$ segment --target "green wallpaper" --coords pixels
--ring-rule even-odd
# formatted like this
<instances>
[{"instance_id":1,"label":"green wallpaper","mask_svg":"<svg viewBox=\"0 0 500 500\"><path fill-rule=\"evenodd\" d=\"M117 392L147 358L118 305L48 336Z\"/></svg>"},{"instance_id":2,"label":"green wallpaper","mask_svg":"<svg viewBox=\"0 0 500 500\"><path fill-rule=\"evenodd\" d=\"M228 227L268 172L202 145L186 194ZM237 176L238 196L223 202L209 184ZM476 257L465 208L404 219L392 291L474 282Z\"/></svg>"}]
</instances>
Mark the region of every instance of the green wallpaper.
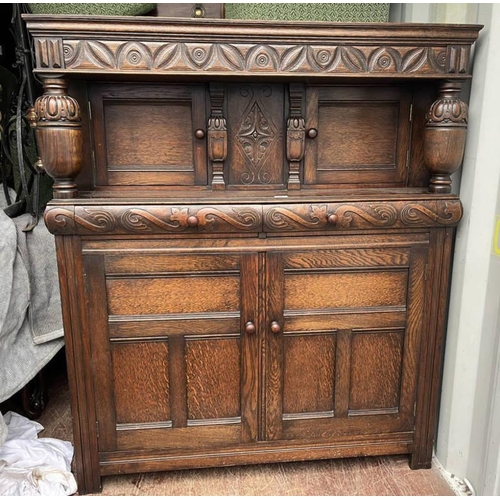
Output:
<instances>
[{"instance_id":1,"label":"green wallpaper","mask_svg":"<svg viewBox=\"0 0 500 500\"><path fill-rule=\"evenodd\" d=\"M323 21L346 22L387 22L389 18L389 3L227 3L225 6L226 18L231 19L285 20Z\"/></svg>"},{"instance_id":2,"label":"green wallpaper","mask_svg":"<svg viewBox=\"0 0 500 500\"><path fill-rule=\"evenodd\" d=\"M39 14L72 14L95 15L137 15L146 14L156 7L156 3L68 3L35 3L28 4L32 13Z\"/></svg>"}]
</instances>

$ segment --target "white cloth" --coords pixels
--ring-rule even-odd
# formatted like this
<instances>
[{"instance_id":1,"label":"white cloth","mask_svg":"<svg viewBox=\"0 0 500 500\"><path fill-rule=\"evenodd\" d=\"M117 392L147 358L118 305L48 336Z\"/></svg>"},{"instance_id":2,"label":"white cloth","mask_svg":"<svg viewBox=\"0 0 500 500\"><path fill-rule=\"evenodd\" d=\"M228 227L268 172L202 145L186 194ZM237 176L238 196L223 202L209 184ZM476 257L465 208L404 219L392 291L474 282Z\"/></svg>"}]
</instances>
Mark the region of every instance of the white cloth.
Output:
<instances>
[{"instance_id":1,"label":"white cloth","mask_svg":"<svg viewBox=\"0 0 500 500\"><path fill-rule=\"evenodd\" d=\"M0 447L0 496L54 496L71 495L77 492L77 486L74 476L70 471L73 452L73 447L70 442L49 438L37 438L38 433L44 428L38 423L30 420L14 412L7 412L3 418L8 430L6 442Z\"/></svg>"}]
</instances>

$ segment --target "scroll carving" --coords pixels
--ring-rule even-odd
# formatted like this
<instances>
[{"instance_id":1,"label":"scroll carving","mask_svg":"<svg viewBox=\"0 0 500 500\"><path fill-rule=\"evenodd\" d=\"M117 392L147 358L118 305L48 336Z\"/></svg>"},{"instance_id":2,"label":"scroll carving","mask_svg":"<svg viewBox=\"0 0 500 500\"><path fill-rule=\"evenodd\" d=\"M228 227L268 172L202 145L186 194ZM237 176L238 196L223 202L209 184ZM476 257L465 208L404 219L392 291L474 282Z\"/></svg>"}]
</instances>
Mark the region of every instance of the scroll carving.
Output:
<instances>
[{"instance_id":1,"label":"scroll carving","mask_svg":"<svg viewBox=\"0 0 500 500\"><path fill-rule=\"evenodd\" d=\"M451 180L450 175L458 169L462 161L464 152L468 117L468 109L466 103L460 100L461 82L446 82L441 85L439 98L432 104L426 117L424 163L432 175L429 187L429 191L433 193L451 193Z\"/></svg>"},{"instance_id":2,"label":"scroll carving","mask_svg":"<svg viewBox=\"0 0 500 500\"><path fill-rule=\"evenodd\" d=\"M86 206L66 207L52 206L48 208L45 214L45 222L50 231L55 234L141 234L199 232L211 232L230 233L246 231L256 232L262 230L262 213L261 206L241 206L195 207L135 206L110 206L102 207ZM193 225L189 219L193 218L197 223Z\"/></svg>"},{"instance_id":3,"label":"scroll carving","mask_svg":"<svg viewBox=\"0 0 500 500\"><path fill-rule=\"evenodd\" d=\"M178 206L49 206L45 214L45 221L50 231L55 234L137 234L211 232L229 233L242 232L321 231L359 229L455 226L462 218L462 206L458 199L444 201L412 200L387 202L328 203L294 204L262 206L258 205Z\"/></svg>"},{"instance_id":4,"label":"scroll carving","mask_svg":"<svg viewBox=\"0 0 500 500\"><path fill-rule=\"evenodd\" d=\"M363 202L347 204L337 203L333 204L322 204L275 206L264 208L264 231L283 231L367 229L372 228L396 228L415 227L454 226L459 222L462 216L462 210L461 203L457 200L443 202L421 201L373 202Z\"/></svg>"},{"instance_id":5,"label":"scroll carving","mask_svg":"<svg viewBox=\"0 0 500 500\"><path fill-rule=\"evenodd\" d=\"M82 138L80 108L76 100L67 95L67 82L59 78L47 78L44 82L44 94L36 100L32 114L32 119L41 153L41 163L46 171L55 181L53 187L55 198L72 198L77 196L77 187L74 180L82 168Z\"/></svg>"},{"instance_id":6,"label":"scroll carving","mask_svg":"<svg viewBox=\"0 0 500 500\"><path fill-rule=\"evenodd\" d=\"M225 189L224 172L224 162L227 156L227 131L226 120L223 116L224 87L219 84L210 84L211 116L208 121L208 152L209 158L212 163L212 189L217 190L221 190Z\"/></svg>"}]
</instances>

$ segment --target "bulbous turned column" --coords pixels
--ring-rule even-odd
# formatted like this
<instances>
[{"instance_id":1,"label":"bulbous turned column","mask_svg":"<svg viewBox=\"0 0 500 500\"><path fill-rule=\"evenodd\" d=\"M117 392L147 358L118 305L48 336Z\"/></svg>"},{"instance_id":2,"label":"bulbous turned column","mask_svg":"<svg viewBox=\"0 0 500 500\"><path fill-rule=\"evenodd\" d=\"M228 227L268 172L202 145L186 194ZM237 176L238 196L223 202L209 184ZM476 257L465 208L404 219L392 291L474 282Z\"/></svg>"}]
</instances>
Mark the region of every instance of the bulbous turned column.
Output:
<instances>
[{"instance_id":1,"label":"bulbous turned column","mask_svg":"<svg viewBox=\"0 0 500 500\"><path fill-rule=\"evenodd\" d=\"M451 180L450 175L456 171L461 165L464 153L467 128L468 114L467 104L460 100L461 82L443 82L440 87L439 97L431 106L426 116L424 162L426 167L432 175L429 186L429 193L451 193Z\"/></svg>"},{"instance_id":2,"label":"bulbous turned column","mask_svg":"<svg viewBox=\"0 0 500 500\"><path fill-rule=\"evenodd\" d=\"M67 95L67 82L61 78L45 78L44 83L44 94L36 100L33 111L31 115L32 125L35 129L42 164L44 169L54 180L53 189L55 198L73 198L77 196L77 186L74 180L82 168L82 139L80 107L75 99Z\"/></svg>"}]
</instances>

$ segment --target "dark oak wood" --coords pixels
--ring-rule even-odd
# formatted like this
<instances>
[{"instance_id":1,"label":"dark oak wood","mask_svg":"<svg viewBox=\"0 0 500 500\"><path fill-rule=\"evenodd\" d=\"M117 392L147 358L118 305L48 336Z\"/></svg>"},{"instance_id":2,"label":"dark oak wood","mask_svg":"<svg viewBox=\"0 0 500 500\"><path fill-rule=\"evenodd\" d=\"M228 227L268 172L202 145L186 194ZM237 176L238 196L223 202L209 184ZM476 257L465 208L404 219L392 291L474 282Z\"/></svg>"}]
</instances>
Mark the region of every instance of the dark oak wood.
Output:
<instances>
[{"instance_id":1,"label":"dark oak wood","mask_svg":"<svg viewBox=\"0 0 500 500\"><path fill-rule=\"evenodd\" d=\"M460 99L461 81L470 78L470 49L481 27L464 25L343 24L140 18L26 16L36 52L36 71L44 81L45 91L32 114L46 171L55 178L54 198L44 214L48 229L56 235L75 440L75 466L80 494L98 491L102 475L190 468L385 454L409 454L412 468L430 467L435 430L454 230L463 215L459 197L450 193L450 174L460 166L466 133L467 107Z\"/></svg>"}]
</instances>

